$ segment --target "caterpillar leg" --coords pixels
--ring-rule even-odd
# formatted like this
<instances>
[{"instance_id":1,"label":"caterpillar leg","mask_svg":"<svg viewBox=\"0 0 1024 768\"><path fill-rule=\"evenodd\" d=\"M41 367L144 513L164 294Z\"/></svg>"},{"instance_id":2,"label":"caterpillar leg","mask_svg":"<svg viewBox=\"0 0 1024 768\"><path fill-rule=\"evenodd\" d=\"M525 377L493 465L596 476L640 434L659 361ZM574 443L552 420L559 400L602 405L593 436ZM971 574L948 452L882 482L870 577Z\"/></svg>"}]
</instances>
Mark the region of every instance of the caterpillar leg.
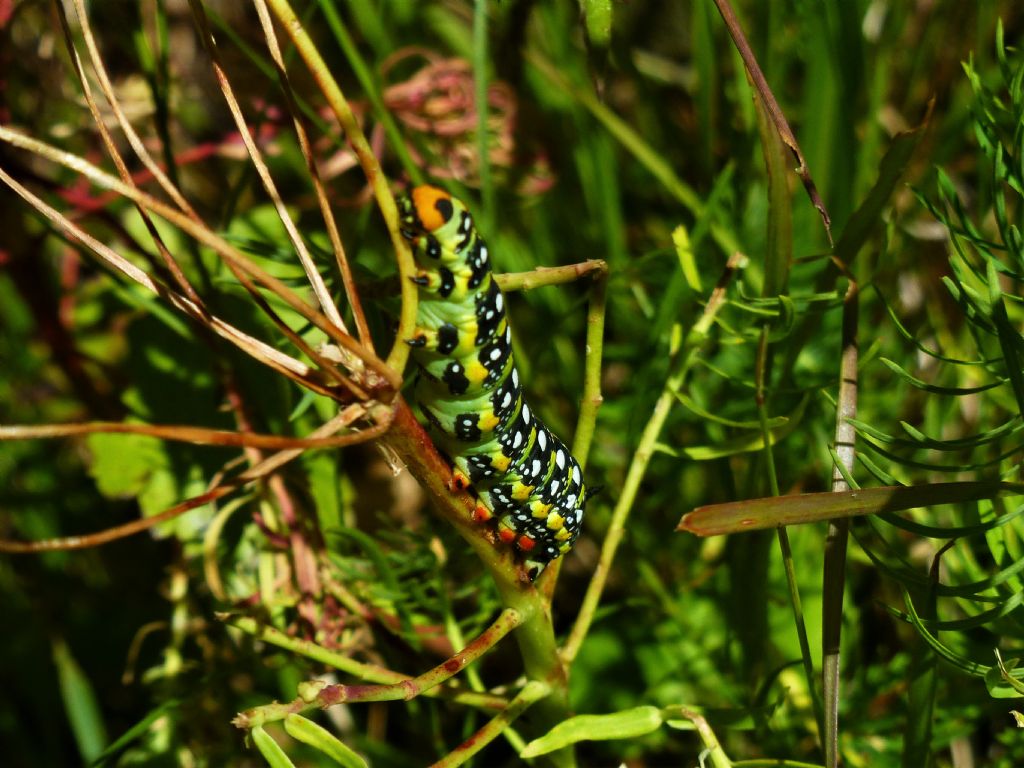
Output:
<instances>
[{"instance_id":1,"label":"caterpillar leg","mask_svg":"<svg viewBox=\"0 0 1024 768\"><path fill-rule=\"evenodd\" d=\"M472 336L465 333L452 323L446 322L436 328L428 327L416 327L410 337L406 339L406 343L415 349L432 352L442 356L449 356L462 350L460 343L464 346L468 343L472 349Z\"/></svg>"},{"instance_id":2,"label":"caterpillar leg","mask_svg":"<svg viewBox=\"0 0 1024 768\"><path fill-rule=\"evenodd\" d=\"M452 475L449 481L449 490L456 492L460 492L468 490L471 486L470 478L457 467L453 467Z\"/></svg>"},{"instance_id":3,"label":"caterpillar leg","mask_svg":"<svg viewBox=\"0 0 1024 768\"><path fill-rule=\"evenodd\" d=\"M522 533L516 530L512 515L505 515L499 520L498 527L498 536L501 541L508 544L515 544L522 552L528 552L534 549L537 544L536 540L528 534Z\"/></svg>"}]
</instances>

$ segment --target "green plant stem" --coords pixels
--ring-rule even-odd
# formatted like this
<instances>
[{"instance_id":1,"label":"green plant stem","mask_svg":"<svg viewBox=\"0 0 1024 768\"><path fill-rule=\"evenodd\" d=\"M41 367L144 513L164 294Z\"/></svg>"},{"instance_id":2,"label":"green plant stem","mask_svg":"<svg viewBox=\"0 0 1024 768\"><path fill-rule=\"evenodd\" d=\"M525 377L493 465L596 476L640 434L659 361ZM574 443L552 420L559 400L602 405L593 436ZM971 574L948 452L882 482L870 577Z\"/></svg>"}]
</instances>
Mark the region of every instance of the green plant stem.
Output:
<instances>
[{"instance_id":1,"label":"green plant stem","mask_svg":"<svg viewBox=\"0 0 1024 768\"><path fill-rule=\"evenodd\" d=\"M317 707L323 709L340 703L405 700L425 695L475 661L494 646L520 623L521 618L516 611L505 609L491 626L461 651L424 674L411 678L356 662L322 648L311 642L289 637L272 628L259 626L254 620L245 617L228 621L231 625L288 650L353 673L357 670L378 676L399 677L394 682L372 685L333 685L320 681L309 682L300 687L300 697L285 704L276 703L255 707L239 714L234 721L237 726L248 729Z\"/></svg>"},{"instance_id":2,"label":"green plant stem","mask_svg":"<svg viewBox=\"0 0 1024 768\"><path fill-rule=\"evenodd\" d=\"M488 33L488 0L475 0L473 22L473 69L477 123L476 130L477 156L483 207L483 220L488 231L494 219L494 192L491 172L489 131L488 118L489 114Z\"/></svg>"},{"instance_id":3,"label":"green plant stem","mask_svg":"<svg viewBox=\"0 0 1024 768\"><path fill-rule=\"evenodd\" d=\"M695 353L707 339L711 327L718 312L725 303L725 291L734 274L746 261L745 257L737 253L730 258L723 274L711 295L701 317L673 354L669 375L642 434L613 513L597 565L581 605L580 611L562 651L562 658L567 665L575 659L592 623L618 547L625 533L625 526L661 430L675 401L677 391L686 379Z\"/></svg>"},{"instance_id":4,"label":"green plant stem","mask_svg":"<svg viewBox=\"0 0 1024 768\"><path fill-rule=\"evenodd\" d=\"M603 401L601 390L601 371L607 295L607 276L603 272L595 275L591 288L590 301L587 318L587 329L584 380L579 413L573 446L573 452L581 466L585 469L596 426L597 412Z\"/></svg>"},{"instance_id":5,"label":"green plant stem","mask_svg":"<svg viewBox=\"0 0 1024 768\"><path fill-rule=\"evenodd\" d=\"M515 633L528 679L546 683L551 690L535 709L537 727L549 729L568 716L568 686L566 670L558 653L548 600L528 582L515 562L511 548L498 546L488 535L487 529L473 522L472 517L477 502L468 494L452 492L450 488L451 468L438 453L432 442L403 400L397 398L393 427L382 440L422 483L439 514L453 526L472 548L494 580L505 608L515 610L523 620ZM552 756L559 766L575 765L571 750L563 750Z\"/></svg>"},{"instance_id":6,"label":"green plant stem","mask_svg":"<svg viewBox=\"0 0 1024 768\"><path fill-rule=\"evenodd\" d=\"M529 682L501 713L497 715L458 747L442 759L434 763L430 768L452 768L463 764L475 754L505 731L509 724L515 721L526 709L543 700L551 691L550 685L534 680ZM552 753L552 757L561 753Z\"/></svg>"},{"instance_id":7,"label":"green plant stem","mask_svg":"<svg viewBox=\"0 0 1024 768\"><path fill-rule=\"evenodd\" d=\"M792 204L788 181L789 171L783 129L790 130L760 72L751 72L749 67L758 68L748 47L745 52L751 56L747 71L755 94L753 99L765 162L768 185L769 206L763 286L761 293L763 298L778 298L787 292L793 253L792 218ZM784 527L778 527L777 534L798 641L801 651L801 659L820 741L824 738L824 709L817 689L812 657L788 533ZM769 384L774 361L770 339L770 320L762 325L755 361L755 400L764 439L764 458L770 493L774 497L780 496L780 491L769 424ZM794 151L800 157L798 145Z\"/></svg>"},{"instance_id":8,"label":"green plant stem","mask_svg":"<svg viewBox=\"0 0 1024 768\"><path fill-rule=\"evenodd\" d=\"M320 0L319 6L330 29L337 39L348 62L373 110L374 116L382 125L391 150L396 154L404 169L414 184L423 184L423 172L412 158L405 140L383 98L381 87L354 43L336 8L334 3Z\"/></svg>"},{"instance_id":9,"label":"green plant stem","mask_svg":"<svg viewBox=\"0 0 1024 768\"><path fill-rule=\"evenodd\" d=\"M681 715L692 722L705 748L705 757L701 761L703 766L705 758L713 768L733 768L733 765L719 743L715 734L701 713L684 707L681 711Z\"/></svg>"},{"instance_id":10,"label":"green plant stem","mask_svg":"<svg viewBox=\"0 0 1024 768\"><path fill-rule=\"evenodd\" d=\"M573 264L556 267L540 267L524 272L495 274L495 279L503 292L527 291L546 286L564 284L577 281L584 276L591 275L596 280L607 271L607 264L604 260L597 259Z\"/></svg>"},{"instance_id":11,"label":"green plant stem","mask_svg":"<svg viewBox=\"0 0 1024 768\"><path fill-rule=\"evenodd\" d=\"M411 278L415 273L414 261L408 245L400 233L398 210L385 176L347 100L316 47L301 24L287 0L267 0L279 22L288 33L341 125L364 171L385 221L395 253L400 276L401 308L396 339L386 360L388 367L401 374L408 360L411 348L404 341L412 337L415 329L418 300L418 291Z\"/></svg>"}]
</instances>

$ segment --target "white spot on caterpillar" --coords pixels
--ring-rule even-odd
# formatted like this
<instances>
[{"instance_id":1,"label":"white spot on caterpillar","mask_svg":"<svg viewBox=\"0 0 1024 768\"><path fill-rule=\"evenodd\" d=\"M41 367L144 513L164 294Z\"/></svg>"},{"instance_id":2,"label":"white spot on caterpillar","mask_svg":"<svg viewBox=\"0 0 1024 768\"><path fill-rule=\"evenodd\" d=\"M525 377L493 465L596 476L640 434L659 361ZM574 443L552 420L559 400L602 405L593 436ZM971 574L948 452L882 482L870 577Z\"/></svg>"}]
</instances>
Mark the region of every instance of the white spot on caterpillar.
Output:
<instances>
[{"instance_id":1,"label":"white spot on caterpillar","mask_svg":"<svg viewBox=\"0 0 1024 768\"><path fill-rule=\"evenodd\" d=\"M557 479L553 479L550 485L550 490L552 494L557 493L560 486L560 481Z\"/></svg>"},{"instance_id":2,"label":"white spot on caterpillar","mask_svg":"<svg viewBox=\"0 0 1024 768\"><path fill-rule=\"evenodd\" d=\"M539 460L535 459L532 463L531 471L531 475L536 476L540 474L541 468L541 463Z\"/></svg>"},{"instance_id":3,"label":"white spot on caterpillar","mask_svg":"<svg viewBox=\"0 0 1024 768\"><path fill-rule=\"evenodd\" d=\"M511 331L510 327L507 327L506 330L505 335L505 339L506 343L511 344Z\"/></svg>"},{"instance_id":4,"label":"white spot on caterpillar","mask_svg":"<svg viewBox=\"0 0 1024 768\"><path fill-rule=\"evenodd\" d=\"M494 307L499 311L501 311L503 307L503 296L499 293L496 297Z\"/></svg>"},{"instance_id":5,"label":"white spot on caterpillar","mask_svg":"<svg viewBox=\"0 0 1024 768\"><path fill-rule=\"evenodd\" d=\"M511 376L514 389L519 387L519 379L517 369L513 368Z\"/></svg>"},{"instance_id":6,"label":"white spot on caterpillar","mask_svg":"<svg viewBox=\"0 0 1024 768\"><path fill-rule=\"evenodd\" d=\"M480 251L480 263L486 263L488 256L488 250L486 245L481 244Z\"/></svg>"},{"instance_id":7,"label":"white spot on caterpillar","mask_svg":"<svg viewBox=\"0 0 1024 768\"><path fill-rule=\"evenodd\" d=\"M501 349L496 348L491 351L490 356L489 356L491 360L496 361L501 358Z\"/></svg>"},{"instance_id":8,"label":"white spot on caterpillar","mask_svg":"<svg viewBox=\"0 0 1024 768\"><path fill-rule=\"evenodd\" d=\"M556 462L559 469L564 469L565 465L565 454L563 450L559 449L556 454Z\"/></svg>"},{"instance_id":9,"label":"white spot on caterpillar","mask_svg":"<svg viewBox=\"0 0 1024 768\"><path fill-rule=\"evenodd\" d=\"M488 310L485 315L485 319L488 320L492 320L495 314L496 313L492 310Z\"/></svg>"},{"instance_id":10,"label":"white spot on caterpillar","mask_svg":"<svg viewBox=\"0 0 1024 768\"><path fill-rule=\"evenodd\" d=\"M506 392L504 398L502 402L502 408L508 408L512 401L512 396L510 392Z\"/></svg>"},{"instance_id":11,"label":"white spot on caterpillar","mask_svg":"<svg viewBox=\"0 0 1024 768\"><path fill-rule=\"evenodd\" d=\"M521 431L516 431L513 441L513 449L518 449L522 445L523 439L523 435Z\"/></svg>"},{"instance_id":12,"label":"white spot on caterpillar","mask_svg":"<svg viewBox=\"0 0 1024 768\"><path fill-rule=\"evenodd\" d=\"M566 503L569 508L575 507L578 498L576 494L571 494L566 498Z\"/></svg>"},{"instance_id":13,"label":"white spot on caterpillar","mask_svg":"<svg viewBox=\"0 0 1024 768\"><path fill-rule=\"evenodd\" d=\"M542 450L547 450L547 436L544 430L538 431L538 436L537 440L539 445Z\"/></svg>"},{"instance_id":14,"label":"white spot on caterpillar","mask_svg":"<svg viewBox=\"0 0 1024 768\"><path fill-rule=\"evenodd\" d=\"M573 481L578 485L581 481L581 474L580 469L578 465L573 467L572 474Z\"/></svg>"},{"instance_id":15,"label":"white spot on caterpillar","mask_svg":"<svg viewBox=\"0 0 1024 768\"><path fill-rule=\"evenodd\" d=\"M523 420L528 423L530 419L530 411L528 405L524 403L523 405L522 412Z\"/></svg>"}]
</instances>

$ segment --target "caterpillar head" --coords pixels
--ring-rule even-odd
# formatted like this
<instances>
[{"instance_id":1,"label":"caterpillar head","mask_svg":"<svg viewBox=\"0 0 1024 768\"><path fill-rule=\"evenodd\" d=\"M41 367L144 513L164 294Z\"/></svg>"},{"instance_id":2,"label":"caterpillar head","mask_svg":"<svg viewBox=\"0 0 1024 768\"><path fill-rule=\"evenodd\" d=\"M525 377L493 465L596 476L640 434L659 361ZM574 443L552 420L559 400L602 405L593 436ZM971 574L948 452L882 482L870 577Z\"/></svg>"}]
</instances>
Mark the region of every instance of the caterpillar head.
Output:
<instances>
[{"instance_id":1,"label":"caterpillar head","mask_svg":"<svg viewBox=\"0 0 1024 768\"><path fill-rule=\"evenodd\" d=\"M421 235L436 233L454 220L457 202L447 191L431 185L422 185L414 188L406 195L402 196L399 202L403 235L411 241Z\"/></svg>"}]
</instances>

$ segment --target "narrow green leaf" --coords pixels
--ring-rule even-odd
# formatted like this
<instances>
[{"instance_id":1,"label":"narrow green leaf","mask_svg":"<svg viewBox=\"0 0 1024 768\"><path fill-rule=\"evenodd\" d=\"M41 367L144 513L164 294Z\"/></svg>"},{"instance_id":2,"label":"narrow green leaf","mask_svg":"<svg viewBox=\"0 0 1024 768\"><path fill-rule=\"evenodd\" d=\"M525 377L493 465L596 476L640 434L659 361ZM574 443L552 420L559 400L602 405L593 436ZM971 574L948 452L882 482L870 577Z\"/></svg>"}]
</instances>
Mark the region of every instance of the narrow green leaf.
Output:
<instances>
[{"instance_id":1,"label":"narrow green leaf","mask_svg":"<svg viewBox=\"0 0 1024 768\"><path fill-rule=\"evenodd\" d=\"M863 245L884 219L882 212L902 178L931 118L933 102L929 104L926 114L918 126L895 135L880 164L878 177L873 187L854 213L850 217L837 242L835 250L837 257L847 264L851 263Z\"/></svg>"},{"instance_id":2,"label":"narrow green leaf","mask_svg":"<svg viewBox=\"0 0 1024 768\"><path fill-rule=\"evenodd\" d=\"M698 293L702 292L700 273L697 267L687 228L680 224L672 231L672 238L681 271L687 283L692 290Z\"/></svg>"},{"instance_id":3,"label":"narrow green leaf","mask_svg":"<svg viewBox=\"0 0 1024 768\"><path fill-rule=\"evenodd\" d=\"M306 718L296 714L288 714L284 721L284 730L294 739L315 748L326 755L345 768L367 768L366 761L328 731L319 725Z\"/></svg>"},{"instance_id":4,"label":"narrow green leaf","mask_svg":"<svg viewBox=\"0 0 1024 768\"><path fill-rule=\"evenodd\" d=\"M257 726L249 732L253 742L271 768L295 768L294 764L279 744L266 732L262 726Z\"/></svg>"},{"instance_id":5,"label":"narrow green leaf","mask_svg":"<svg viewBox=\"0 0 1024 768\"><path fill-rule=\"evenodd\" d=\"M1020 413L1024 416L1024 352L1022 348L1024 344L1020 333L1009 320L993 259L988 259L987 272L992 310L992 318L995 324L1005 364L1005 369L1010 380Z\"/></svg>"},{"instance_id":6,"label":"narrow green leaf","mask_svg":"<svg viewBox=\"0 0 1024 768\"><path fill-rule=\"evenodd\" d=\"M988 365L996 361L1000 358L989 359L965 360L945 356L921 343L902 323L898 315L877 286L874 286L877 298L881 301L887 312L890 320L894 325L901 336L912 344L919 350L930 357L955 365L970 366L977 366Z\"/></svg>"},{"instance_id":7,"label":"narrow green leaf","mask_svg":"<svg viewBox=\"0 0 1024 768\"><path fill-rule=\"evenodd\" d=\"M1019 698L1024 697L1024 683L1012 674L1020 660L1016 658L1004 662L998 649L994 649L997 662L997 666L986 674L986 684L991 695L995 698ZM990 681L994 673L998 673L999 681ZM1012 695L1007 695L1006 686L1012 691Z\"/></svg>"},{"instance_id":8,"label":"narrow green leaf","mask_svg":"<svg viewBox=\"0 0 1024 768\"><path fill-rule=\"evenodd\" d=\"M613 7L612 0L581 0L581 9L584 17L588 38L592 46L599 48L607 48L610 43L613 15Z\"/></svg>"},{"instance_id":9,"label":"narrow green leaf","mask_svg":"<svg viewBox=\"0 0 1024 768\"><path fill-rule=\"evenodd\" d=\"M924 640L919 637L911 646L911 663L907 673L908 681L908 696L907 717L901 763L904 768L918 768L931 765L931 747L937 679L936 674L937 658ZM934 621L937 610L937 598L934 588L938 577L937 568L933 568L924 599L925 619Z\"/></svg>"},{"instance_id":10,"label":"narrow green leaf","mask_svg":"<svg viewBox=\"0 0 1024 768\"><path fill-rule=\"evenodd\" d=\"M761 429L762 425L759 420L737 421L731 420L709 411L701 407L686 394L677 392L674 396L685 408L701 418L727 427L753 430L754 429ZM781 426L789 421L784 415L770 418L767 423L770 428Z\"/></svg>"},{"instance_id":11,"label":"narrow green leaf","mask_svg":"<svg viewBox=\"0 0 1024 768\"><path fill-rule=\"evenodd\" d=\"M1007 380L1001 379L976 387L944 387L927 383L913 376L892 360L883 357L879 360L903 379L916 388L935 394L958 396L962 395L975 394L986 391L1005 384Z\"/></svg>"},{"instance_id":12,"label":"narrow green leaf","mask_svg":"<svg viewBox=\"0 0 1024 768\"><path fill-rule=\"evenodd\" d=\"M971 675L983 677L991 667L979 664L965 657L939 641L924 624L918 615L908 592L904 591L904 600L907 607L907 617L929 645L942 657L961 670Z\"/></svg>"},{"instance_id":13,"label":"narrow green leaf","mask_svg":"<svg viewBox=\"0 0 1024 768\"><path fill-rule=\"evenodd\" d=\"M656 706L642 706L606 715L580 715L561 722L543 736L530 742L520 753L520 757L524 759L540 756L581 741L594 740L608 740L636 738L652 732L661 726L663 722L661 712Z\"/></svg>"},{"instance_id":14,"label":"narrow green leaf","mask_svg":"<svg viewBox=\"0 0 1024 768\"><path fill-rule=\"evenodd\" d=\"M655 444L655 450L677 457L684 457L697 461L712 460L742 453L756 452L764 448L764 432L759 428L742 435L710 445L676 448L660 443ZM783 423L769 432L772 445L777 444L791 433L800 424L809 398L805 397Z\"/></svg>"},{"instance_id":15,"label":"narrow green leaf","mask_svg":"<svg viewBox=\"0 0 1024 768\"><path fill-rule=\"evenodd\" d=\"M85 762L91 762L101 754L107 741L107 735L98 699L90 681L76 661L65 643L60 639L53 641L52 654L57 670L61 696L64 706L79 753Z\"/></svg>"},{"instance_id":16,"label":"narrow green leaf","mask_svg":"<svg viewBox=\"0 0 1024 768\"><path fill-rule=\"evenodd\" d=\"M150 712L142 719L109 744L92 762L90 766L97 767L102 765L109 759L143 736L151 727L158 720L181 706L181 701L177 699L171 699L164 702Z\"/></svg>"},{"instance_id":17,"label":"narrow green leaf","mask_svg":"<svg viewBox=\"0 0 1024 768\"><path fill-rule=\"evenodd\" d=\"M931 538L946 539L965 537L980 534L1007 524L1024 514L1024 505L1011 512L977 524L966 526L953 526L943 527L926 525L885 512L880 515L881 519L890 525L917 535Z\"/></svg>"}]
</instances>

